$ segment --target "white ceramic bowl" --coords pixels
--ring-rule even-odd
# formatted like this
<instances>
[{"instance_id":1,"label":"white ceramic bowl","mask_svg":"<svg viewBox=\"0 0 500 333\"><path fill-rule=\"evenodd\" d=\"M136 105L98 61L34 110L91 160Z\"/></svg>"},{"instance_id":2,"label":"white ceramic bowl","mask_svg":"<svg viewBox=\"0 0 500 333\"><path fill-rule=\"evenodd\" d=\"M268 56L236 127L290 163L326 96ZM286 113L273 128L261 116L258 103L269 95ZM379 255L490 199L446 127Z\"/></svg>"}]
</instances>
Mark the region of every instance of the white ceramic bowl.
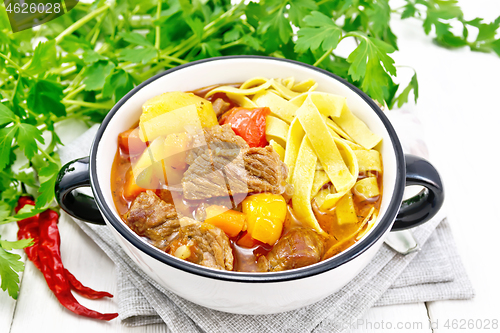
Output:
<instances>
[{"instance_id":1,"label":"white ceramic bowl","mask_svg":"<svg viewBox=\"0 0 500 333\"><path fill-rule=\"evenodd\" d=\"M62 168L56 187L57 198L62 208L75 217L91 222L105 222L122 248L139 267L152 278L167 289L192 302L221 311L245 314L267 314L290 310L311 304L337 291L349 282L368 264L382 244L386 235L390 232L401 205L405 183L423 185L428 188L421 199L412 204L406 205L400 216L397 229L413 226L429 219L440 208L443 198L442 186L436 170L426 161L413 157L407 158L406 165L401 146L394 130L384 114L369 97L347 82L328 72L306 64L282 59L252 56L233 56L207 59L176 67L150 79L134 89L118 102L105 119L97 134L89 157L71 162ZM319 84L317 91L333 93L347 97L348 107L376 133L383 137L381 151L384 167L383 186L384 190L379 218L376 224L362 239L345 251L329 259L313 265L288 271L268 273L248 273L221 271L199 266L171 256L148 244L125 225L115 209L110 188L111 169L116 150L118 134L132 127L140 117L142 104L150 98L168 91L187 91L216 84L242 82L254 76L273 78L286 78L292 76L298 81L313 79ZM71 190L80 186L91 186L96 202ZM409 169L405 179L405 168Z\"/></svg>"}]
</instances>

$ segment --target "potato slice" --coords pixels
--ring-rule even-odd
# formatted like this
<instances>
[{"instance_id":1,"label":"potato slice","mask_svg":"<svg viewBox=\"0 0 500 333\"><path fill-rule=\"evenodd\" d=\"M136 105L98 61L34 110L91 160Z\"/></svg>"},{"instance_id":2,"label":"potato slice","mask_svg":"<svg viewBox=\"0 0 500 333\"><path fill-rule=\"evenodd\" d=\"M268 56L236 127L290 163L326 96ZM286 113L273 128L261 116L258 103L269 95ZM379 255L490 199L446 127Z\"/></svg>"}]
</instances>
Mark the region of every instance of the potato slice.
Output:
<instances>
[{"instance_id":1,"label":"potato slice","mask_svg":"<svg viewBox=\"0 0 500 333\"><path fill-rule=\"evenodd\" d=\"M153 141L158 135L166 135L176 132L180 126L175 125L179 123L175 118L181 116L180 123L184 121L188 123L192 122L201 124L201 127L211 127L218 124L216 115L213 109L211 102L192 93L178 92L168 92L152 98L145 102L142 107L143 111L140 120L140 128L154 128L152 133L141 131L140 136L141 140L146 141ZM187 119L181 111L179 115L163 116L166 114L180 109L186 111L194 110L195 114L190 114L189 117L194 117L199 119ZM164 134L161 129L164 124Z\"/></svg>"}]
</instances>

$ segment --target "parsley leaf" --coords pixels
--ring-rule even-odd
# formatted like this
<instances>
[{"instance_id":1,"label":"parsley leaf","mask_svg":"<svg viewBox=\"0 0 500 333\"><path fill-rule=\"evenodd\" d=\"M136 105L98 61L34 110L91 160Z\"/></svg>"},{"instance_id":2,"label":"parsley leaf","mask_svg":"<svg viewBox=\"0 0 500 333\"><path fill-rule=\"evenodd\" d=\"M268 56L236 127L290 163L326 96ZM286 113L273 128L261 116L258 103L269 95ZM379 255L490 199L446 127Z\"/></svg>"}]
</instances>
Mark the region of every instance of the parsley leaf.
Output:
<instances>
[{"instance_id":1,"label":"parsley leaf","mask_svg":"<svg viewBox=\"0 0 500 333\"><path fill-rule=\"evenodd\" d=\"M362 81L361 88L368 92L371 97L383 104L389 96L388 91L384 91L383 88L389 85L389 81L393 81L388 74L396 76L396 69L394 65L394 61L388 54L396 51L392 46L378 39L373 38L361 33L350 33L359 39L359 46L348 56L347 61L351 63L348 74L356 81Z\"/></svg>"},{"instance_id":2,"label":"parsley leaf","mask_svg":"<svg viewBox=\"0 0 500 333\"><path fill-rule=\"evenodd\" d=\"M295 51L301 53L306 51L309 49L313 51L318 49L321 45L323 51L336 48L339 42L342 32L342 31L332 20L332 19L320 12L314 11L303 19L307 27L301 28L298 32L298 38L295 45Z\"/></svg>"},{"instance_id":3,"label":"parsley leaf","mask_svg":"<svg viewBox=\"0 0 500 333\"><path fill-rule=\"evenodd\" d=\"M83 61L87 64L92 64L100 60L106 60L106 57L105 57L97 52L96 52L92 50L85 50L82 55Z\"/></svg>"},{"instance_id":4,"label":"parsley leaf","mask_svg":"<svg viewBox=\"0 0 500 333\"><path fill-rule=\"evenodd\" d=\"M53 114L59 117L65 116L66 112L65 108L61 101L64 95L61 85L52 81L44 80L38 80L30 90L27 100L27 104L28 108L38 114L50 115Z\"/></svg>"},{"instance_id":5,"label":"parsley leaf","mask_svg":"<svg viewBox=\"0 0 500 333\"><path fill-rule=\"evenodd\" d=\"M418 87L417 74L415 73L411 79L410 83L407 86L398 97L395 101L397 101L397 106L400 107L404 104L408 102L408 100L409 94L412 90L414 94L414 101L416 102L418 98Z\"/></svg>"},{"instance_id":6,"label":"parsley leaf","mask_svg":"<svg viewBox=\"0 0 500 333\"><path fill-rule=\"evenodd\" d=\"M157 56L157 50L153 47L142 47L144 48L130 49L125 49L121 51L118 60L129 61L135 63L147 63L155 57ZM98 87L102 89L102 86Z\"/></svg>"},{"instance_id":7,"label":"parsley leaf","mask_svg":"<svg viewBox=\"0 0 500 333\"><path fill-rule=\"evenodd\" d=\"M17 126L13 126L1 129L0 130L0 171L2 170L11 163L11 155L12 143L17 132Z\"/></svg>"},{"instance_id":8,"label":"parsley leaf","mask_svg":"<svg viewBox=\"0 0 500 333\"><path fill-rule=\"evenodd\" d=\"M83 82L85 85L85 90L88 91L102 89L104 85L106 77L108 76L115 67L114 63L107 61L101 60L96 62L87 68Z\"/></svg>"},{"instance_id":9,"label":"parsley leaf","mask_svg":"<svg viewBox=\"0 0 500 333\"><path fill-rule=\"evenodd\" d=\"M31 62L27 70L30 74L34 75L42 73L55 64L57 60L56 45L54 40L50 40L43 43L41 41L35 49L32 57Z\"/></svg>"},{"instance_id":10,"label":"parsley leaf","mask_svg":"<svg viewBox=\"0 0 500 333\"><path fill-rule=\"evenodd\" d=\"M32 239L21 239L17 241L11 241L1 240L0 238L0 247L6 250L18 249L22 249L30 246L34 244Z\"/></svg>"},{"instance_id":11,"label":"parsley leaf","mask_svg":"<svg viewBox=\"0 0 500 333\"><path fill-rule=\"evenodd\" d=\"M119 100L134 87L133 78L125 71L120 69L111 75L107 77L105 83L103 87L102 93L104 98L110 98L112 97L115 102Z\"/></svg>"},{"instance_id":12,"label":"parsley leaf","mask_svg":"<svg viewBox=\"0 0 500 333\"><path fill-rule=\"evenodd\" d=\"M7 291L12 298L17 299L19 291L19 277L18 273L24 271L24 265L21 260L21 256L17 254L7 252L5 249L0 247L0 272L1 286L2 290Z\"/></svg>"},{"instance_id":13,"label":"parsley leaf","mask_svg":"<svg viewBox=\"0 0 500 333\"><path fill-rule=\"evenodd\" d=\"M43 144L45 143L40 130L34 126L26 123L22 123L18 125L17 140L20 147L24 152L26 157L30 160L38 150L38 146L36 142L37 141Z\"/></svg>"},{"instance_id":14,"label":"parsley leaf","mask_svg":"<svg viewBox=\"0 0 500 333\"><path fill-rule=\"evenodd\" d=\"M12 122L16 121L17 118L15 114L8 108L4 105L0 103L0 126Z\"/></svg>"}]
</instances>

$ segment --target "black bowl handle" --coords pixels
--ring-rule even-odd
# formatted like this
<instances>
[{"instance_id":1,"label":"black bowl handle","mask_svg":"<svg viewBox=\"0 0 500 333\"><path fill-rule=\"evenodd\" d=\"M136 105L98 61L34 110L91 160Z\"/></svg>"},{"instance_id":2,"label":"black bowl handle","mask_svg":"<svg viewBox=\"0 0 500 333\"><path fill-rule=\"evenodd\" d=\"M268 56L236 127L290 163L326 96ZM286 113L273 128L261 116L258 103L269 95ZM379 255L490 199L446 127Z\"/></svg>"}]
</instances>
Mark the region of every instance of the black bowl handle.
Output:
<instances>
[{"instance_id":1,"label":"black bowl handle","mask_svg":"<svg viewBox=\"0 0 500 333\"><path fill-rule=\"evenodd\" d=\"M94 198L78 192L74 192L75 189L82 187L90 187L89 157L84 157L70 162L64 165L59 172L55 185L55 193L56 199L63 210L70 215L81 220L91 223L105 225L105 222L98 208Z\"/></svg>"},{"instance_id":2,"label":"black bowl handle","mask_svg":"<svg viewBox=\"0 0 500 333\"><path fill-rule=\"evenodd\" d=\"M411 228L419 225L429 220L438 212L442 205L444 200L444 192L442 182L438 172L428 161L417 156L405 154L406 172L406 186L415 185L420 185L425 188L417 195L402 202L401 207L391 231L396 231Z\"/></svg>"}]
</instances>

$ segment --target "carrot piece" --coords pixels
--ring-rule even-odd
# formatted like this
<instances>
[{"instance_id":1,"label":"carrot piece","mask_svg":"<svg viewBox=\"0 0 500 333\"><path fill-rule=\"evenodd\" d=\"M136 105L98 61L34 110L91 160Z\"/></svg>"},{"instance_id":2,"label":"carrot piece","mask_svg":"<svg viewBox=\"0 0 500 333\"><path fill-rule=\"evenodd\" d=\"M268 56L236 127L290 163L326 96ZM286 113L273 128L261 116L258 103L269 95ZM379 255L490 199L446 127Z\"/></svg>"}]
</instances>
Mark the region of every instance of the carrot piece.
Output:
<instances>
[{"instance_id":1,"label":"carrot piece","mask_svg":"<svg viewBox=\"0 0 500 333\"><path fill-rule=\"evenodd\" d=\"M139 137L139 128L134 128L121 133L118 136L118 142L119 146L124 152L129 154L134 155L141 153L145 149L146 145Z\"/></svg>"},{"instance_id":2,"label":"carrot piece","mask_svg":"<svg viewBox=\"0 0 500 333\"><path fill-rule=\"evenodd\" d=\"M259 242L253 238L251 237L250 233L246 232L245 232L242 237L241 237L237 240L236 244L242 247L248 248L252 248L259 244Z\"/></svg>"},{"instance_id":3,"label":"carrot piece","mask_svg":"<svg viewBox=\"0 0 500 333\"><path fill-rule=\"evenodd\" d=\"M123 197L128 200L132 200L136 198L140 193L147 190L148 189L138 186L133 175L132 169L129 169L126 174L126 179L125 183L123 187Z\"/></svg>"},{"instance_id":4,"label":"carrot piece","mask_svg":"<svg viewBox=\"0 0 500 333\"><path fill-rule=\"evenodd\" d=\"M246 218L246 214L236 211L227 209L226 207L213 205L206 208L207 217L205 220L206 223L209 223L221 229L230 237L234 237L238 235L243 228L245 224Z\"/></svg>"}]
</instances>

